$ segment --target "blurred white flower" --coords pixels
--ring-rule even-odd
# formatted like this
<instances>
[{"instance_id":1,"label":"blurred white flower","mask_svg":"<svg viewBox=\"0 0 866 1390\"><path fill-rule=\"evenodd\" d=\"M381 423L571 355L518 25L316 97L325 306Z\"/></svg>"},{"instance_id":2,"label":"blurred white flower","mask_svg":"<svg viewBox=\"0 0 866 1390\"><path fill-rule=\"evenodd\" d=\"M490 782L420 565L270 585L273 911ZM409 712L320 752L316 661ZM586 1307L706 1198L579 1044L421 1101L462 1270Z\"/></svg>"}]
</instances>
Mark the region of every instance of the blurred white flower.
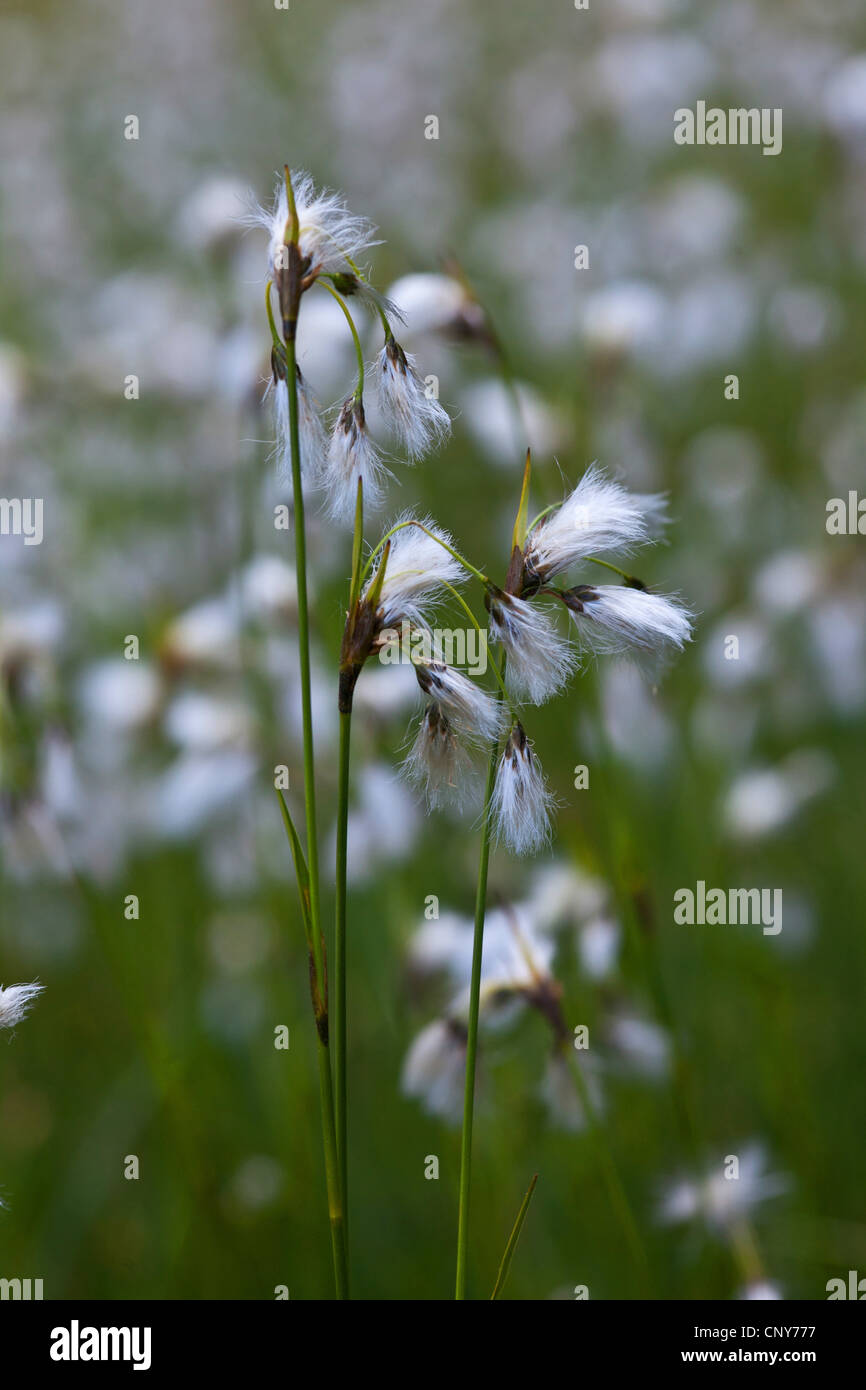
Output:
<instances>
[{"instance_id":1,"label":"blurred white flower","mask_svg":"<svg viewBox=\"0 0 866 1390\"><path fill-rule=\"evenodd\" d=\"M240 658L237 606L226 597L214 597L203 600L189 608L170 623L163 636L162 649L163 656L170 664L180 666L193 665L219 669L235 669L239 666Z\"/></svg>"},{"instance_id":2,"label":"blurred white flower","mask_svg":"<svg viewBox=\"0 0 866 1390\"><path fill-rule=\"evenodd\" d=\"M0 615L0 663L5 666L17 665L21 663L43 661L58 655L62 642L65 628L63 611L58 603L51 598L19 608L10 608L5 605Z\"/></svg>"},{"instance_id":3,"label":"blurred white flower","mask_svg":"<svg viewBox=\"0 0 866 1390\"><path fill-rule=\"evenodd\" d=\"M824 112L828 125L848 146L852 154L862 157L866 132L866 54L861 53L846 59L830 76L824 92Z\"/></svg>"},{"instance_id":4,"label":"blurred white flower","mask_svg":"<svg viewBox=\"0 0 866 1390\"><path fill-rule=\"evenodd\" d=\"M178 221L178 230L182 241L195 250L211 250L226 241L236 238L241 230L242 216L248 201L248 194L244 184L225 176L217 176L205 180L192 190L181 205Z\"/></svg>"},{"instance_id":5,"label":"blurred white flower","mask_svg":"<svg viewBox=\"0 0 866 1390\"><path fill-rule=\"evenodd\" d=\"M585 974L592 980L603 980L615 970L621 941L621 930L619 925L614 919L604 916L595 916L581 927L578 934L578 950L581 966Z\"/></svg>"},{"instance_id":6,"label":"blurred white flower","mask_svg":"<svg viewBox=\"0 0 866 1390\"><path fill-rule=\"evenodd\" d=\"M725 795L722 814L725 827L729 834L741 839L751 840L774 833L790 823L805 804L828 790L836 779L836 767L829 755L819 749L798 749L773 768L750 769L736 777Z\"/></svg>"},{"instance_id":7,"label":"blurred white flower","mask_svg":"<svg viewBox=\"0 0 866 1390\"><path fill-rule=\"evenodd\" d=\"M239 582L240 597L245 613L255 619L275 618L281 621L295 618L297 607L297 584L294 568L280 557L273 554L261 554L251 559L241 575Z\"/></svg>"},{"instance_id":8,"label":"blurred white flower","mask_svg":"<svg viewBox=\"0 0 866 1390\"><path fill-rule=\"evenodd\" d=\"M838 300L828 291L813 285L789 285L781 288L775 293L768 307L768 319L770 326L782 342L793 351L802 352L813 351L825 345L836 333L842 319L842 312Z\"/></svg>"},{"instance_id":9,"label":"blurred white flower","mask_svg":"<svg viewBox=\"0 0 866 1390\"><path fill-rule=\"evenodd\" d=\"M715 686L724 691L746 686L772 674L776 661L772 630L764 619L746 610L728 612L706 636L702 645L703 665L708 678Z\"/></svg>"},{"instance_id":10,"label":"blurred white flower","mask_svg":"<svg viewBox=\"0 0 866 1390\"><path fill-rule=\"evenodd\" d=\"M760 1144L750 1143L738 1154L728 1155L701 1178L685 1177L668 1184L658 1206L658 1218L666 1224L674 1224L699 1218L718 1231L726 1230L748 1215L761 1203L786 1192L791 1185L787 1176L767 1173L765 1151ZM738 1161L736 1169L730 1161L736 1157Z\"/></svg>"},{"instance_id":11,"label":"blurred white flower","mask_svg":"<svg viewBox=\"0 0 866 1390\"><path fill-rule=\"evenodd\" d=\"M19 411L25 389L25 379L24 359L17 349L0 341L0 443L7 441L12 437L19 415Z\"/></svg>"},{"instance_id":12,"label":"blurred white flower","mask_svg":"<svg viewBox=\"0 0 866 1390\"><path fill-rule=\"evenodd\" d=\"M808 613L808 631L818 677L834 710L844 715L859 711L866 702L866 602L860 593L834 594L813 604Z\"/></svg>"},{"instance_id":13,"label":"blurred white flower","mask_svg":"<svg viewBox=\"0 0 866 1390\"><path fill-rule=\"evenodd\" d=\"M381 866L403 860L410 854L416 842L420 825L420 815L412 795L388 763L367 763L360 771L356 780L357 800L349 815L348 838L348 881L354 884L366 882L375 876Z\"/></svg>"},{"instance_id":14,"label":"blurred white flower","mask_svg":"<svg viewBox=\"0 0 866 1390\"><path fill-rule=\"evenodd\" d=\"M561 1053L557 1052L549 1057L541 1086L540 1093L554 1123L569 1132L580 1132L586 1125L586 1114L569 1062ZM581 1074L588 1091L593 1110L599 1115L603 1107L603 1098L599 1082L587 1060L575 1054L573 1065L581 1068Z\"/></svg>"},{"instance_id":15,"label":"blurred white flower","mask_svg":"<svg viewBox=\"0 0 866 1390\"><path fill-rule=\"evenodd\" d=\"M768 1280L764 1279L755 1281L743 1287L735 1296L738 1301L775 1301L784 1299L779 1285Z\"/></svg>"},{"instance_id":16,"label":"blurred white flower","mask_svg":"<svg viewBox=\"0 0 866 1390\"><path fill-rule=\"evenodd\" d=\"M240 1206L249 1211L259 1211L272 1206L277 1200L284 1185L285 1175L282 1166L274 1159L267 1155L253 1155L244 1160L233 1176L231 1183L231 1195Z\"/></svg>"},{"instance_id":17,"label":"blurred white flower","mask_svg":"<svg viewBox=\"0 0 866 1390\"><path fill-rule=\"evenodd\" d=\"M454 1019L440 1019L430 1024L413 1040L404 1062L401 1083L404 1094L421 1101L428 1113L454 1124L459 1124L462 1115L465 1075L466 1041L466 1030L464 1025Z\"/></svg>"},{"instance_id":18,"label":"blurred white flower","mask_svg":"<svg viewBox=\"0 0 866 1390\"><path fill-rule=\"evenodd\" d=\"M541 931L555 930L565 925L576 925L601 911L607 901L608 889L604 882L569 863L559 861L540 866L535 870L531 881L527 907L533 923Z\"/></svg>"},{"instance_id":19,"label":"blurred white flower","mask_svg":"<svg viewBox=\"0 0 866 1390\"><path fill-rule=\"evenodd\" d=\"M395 666L380 666L369 663L355 689L353 707L356 714L363 713L366 718L386 725L397 715L414 706L417 700L417 683L411 663L401 663Z\"/></svg>"},{"instance_id":20,"label":"blurred white flower","mask_svg":"<svg viewBox=\"0 0 866 1390\"><path fill-rule=\"evenodd\" d=\"M763 610L771 615L786 616L807 608L820 592L824 582L823 566L817 556L801 549L787 549L775 553L764 560L752 577L752 588L756 600Z\"/></svg>"},{"instance_id":21,"label":"blurred white flower","mask_svg":"<svg viewBox=\"0 0 866 1390\"><path fill-rule=\"evenodd\" d=\"M177 696L168 707L165 717L165 729L168 737L187 751L201 752L230 747L246 747L250 742L252 727L249 709L242 701L224 696L194 691L185 691Z\"/></svg>"},{"instance_id":22,"label":"blurred white flower","mask_svg":"<svg viewBox=\"0 0 866 1390\"><path fill-rule=\"evenodd\" d=\"M405 322L407 338L435 332L460 333L478 331L483 321L482 313L460 282L450 276L432 273L414 273L403 277L392 284L386 296L396 304Z\"/></svg>"},{"instance_id":23,"label":"blurred white flower","mask_svg":"<svg viewBox=\"0 0 866 1390\"><path fill-rule=\"evenodd\" d=\"M492 464L513 469L529 442L535 456L555 454L566 440L566 425L560 414L532 387L523 382L515 382L513 395L498 377L476 382L462 390L460 397L462 408L461 421L466 426L478 447Z\"/></svg>"},{"instance_id":24,"label":"blurred white flower","mask_svg":"<svg viewBox=\"0 0 866 1390\"><path fill-rule=\"evenodd\" d=\"M215 751L192 751L181 754L158 779L151 807L151 830L157 837L168 840L185 840L199 833L213 818L227 814L237 814L238 798L249 789L256 771L257 761L249 752L233 749L219 749Z\"/></svg>"},{"instance_id":25,"label":"blurred white flower","mask_svg":"<svg viewBox=\"0 0 866 1390\"><path fill-rule=\"evenodd\" d=\"M615 356L622 354L646 355L657 350L664 332L667 306L664 293L649 282L627 280L614 283L589 293L583 301L580 322L582 338L590 352Z\"/></svg>"},{"instance_id":26,"label":"blurred white flower","mask_svg":"<svg viewBox=\"0 0 866 1390\"><path fill-rule=\"evenodd\" d=\"M492 908L486 912L482 960L482 981L488 994L500 990L518 991L531 990L541 981L549 979L556 948L554 938L539 933L527 903L518 903L507 908ZM411 938L408 955L411 968L420 973L444 972L456 990L463 991L470 983L474 936L474 919L446 911L440 918L423 921Z\"/></svg>"},{"instance_id":27,"label":"blurred white flower","mask_svg":"<svg viewBox=\"0 0 866 1390\"><path fill-rule=\"evenodd\" d=\"M158 672L145 661L108 658L86 667L79 681L79 702L84 716L102 731L108 729L121 733L141 729L153 721L159 709L162 691L162 683Z\"/></svg>"},{"instance_id":28,"label":"blurred white flower","mask_svg":"<svg viewBox=\"0 0 866 1390\"><path fill-rule=\"evenodd\" d=\"M600 668L599 676L601 691L602 715L606 734L614 751L636 768L647 771L671 767L676 735L670 721L638 670L628 663L616 663Z\"/></svg>"},{"instance_id":29,"label":"blurred white flower","mask_svg":"<svg viewBox=\"0 0 866 1390\"><path fill-rule=\"evenodd\" d=\"M622 1010L613 1014L607 1021L606 1032L608 1042L614 1053L634 1072L649 1079L659 1080L669 1073L671 1055L671 1041L667 1033L657 1025L631 1012Z\"/></svg>"}]
</instances>

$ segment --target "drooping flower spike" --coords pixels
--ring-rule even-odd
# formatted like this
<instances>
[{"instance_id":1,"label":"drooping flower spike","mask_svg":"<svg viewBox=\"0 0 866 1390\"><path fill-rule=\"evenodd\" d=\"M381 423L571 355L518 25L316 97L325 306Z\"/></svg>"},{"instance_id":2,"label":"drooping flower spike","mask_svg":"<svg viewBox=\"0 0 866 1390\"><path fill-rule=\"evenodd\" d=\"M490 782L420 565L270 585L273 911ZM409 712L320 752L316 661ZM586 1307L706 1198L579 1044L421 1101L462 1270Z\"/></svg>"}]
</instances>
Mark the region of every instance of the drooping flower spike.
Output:
<instances>
[{"instance_id":1,"label":"drooping flower spike","mask_svg":"<svg viewBox=\"0 0 866 1390\"><path fill-rule=\"evenodd\" d=\"M393 336L389 333L377 360L380 405L385 416L396 435L403 444L411 462L415 462L446 439L451 427L450 418L439 402L438 398L427 389L417 370L414 357L406 353Z\"/></svg>"},{"instance_id":2,"label":"drooping flower spike","mask_svg":"<svg viewBox=\"0 0 866 1390\"><path fill-rule=\"evenodd\" d=\"M561 690L568 682L577 664L576 654L566 639L559 634L552 620L543 609L527 600L492 587L487 596L490 638L501 643L508 655L507 678L509 690L518 698L539 705Z\"/></svg>"},{"instance_id":3,"label":"drooping flower spike","mask_svg":"<svg viewBox=\"0 0 866 1390\"><path fill-rule=\"evenodd\" d=\"M652 657L664 657L673 651L681 651L691 635L691 616L678 600L626 585L582 585L563 592L562 599L574 619L580 645L595 654L617 654L630 651Z\"/></svg>"},{"instance_id":4,"label":"drooping flower spike","mask_svg":"<svg viewBox=\"0 0 866 1390\"><path fill-rule=\"evenodd\" d=\"M314 488L321 483L328 452L328 437L321 417L319 405L299 367L296 367L301 472L306 484ZM273 374L269 389L273 392L276 438L275 453L281 477L291 477L291 447L289 394L285 363L280 363L274 353L273 360Z\"/></svg>"},{"instance_id":5,"label":"drooping flower spike","mask_svg":"<svg viewBox=\"0 0 866 1390\"><path fill-rule=\"evenodd\" d=\"M325 492L327 512L334 521L349 522L354 516L359 480L363 485L363 496L370 506L378 507L382 499L384 479L388 472L379 452L367 429L363 398L357 394L347 398L342 406L332 434L322 475L322 485Z\"/></svg>"},{"instance_id":6,"label":"drooping flower spike","mask_svg":"<svg viewBox=\"0 0 866 1390\"><path fill-rule=\"evenodd\" d=\"M442 709L434 700L425 709L412 747L403 764L403 770L409 781L424 792L429 809L436 809L448 803L460 810L472 792L474 765L469 752L458 736L457 731Z\"/></svg>"},{"instance_id":7,"label":"drooping flower spike","mask_svg":"<svg viewBox=\"0 0 866 1390\"><path fill-rule=\"evenodd\" d=\"M551 834L551 813L554 803L540 766L521 723L516 723L508 736L498 764L491 805L491 815L496 839L518 854L535 853L549 841Z\"/></svg>"}]
</instances>

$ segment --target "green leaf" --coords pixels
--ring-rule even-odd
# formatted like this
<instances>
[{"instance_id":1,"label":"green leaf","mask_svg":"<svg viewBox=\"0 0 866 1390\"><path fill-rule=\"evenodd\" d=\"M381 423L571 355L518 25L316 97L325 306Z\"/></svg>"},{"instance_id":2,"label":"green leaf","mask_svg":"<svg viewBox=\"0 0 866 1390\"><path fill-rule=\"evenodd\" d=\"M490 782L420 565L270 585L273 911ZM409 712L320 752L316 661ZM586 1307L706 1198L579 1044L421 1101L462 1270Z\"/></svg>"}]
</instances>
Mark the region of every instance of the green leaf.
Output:
<instances>
[{"instance_id":1,"label":"green leaf","mask_svg":"<svg viewBox=\"0 0 866 1390\"><path fill-rule=\"evenodd\" d=\"M512 551L516 546L522 553L526 540L528 515L529 493L531 470L531 451L527 449L521 496L513 530L512 545Z\"/></svg>"},{"instance_id":2,"label":"green leaf","mask_svg":"<svg viewBox=\"0 0 866 1390\"><path fill-rule=\"evenodd\" d=\"M310 884L308 867L301 843L281 790L277 787L276 791L280 804L284 824L292 853L308 947L312 952L312 924L310 902Z\"/></svg>"},{"instance_id":3,"label":"green leaf","mask_svg":"<svg viewBox=\"0 0 866 1390\"><path fill-rule=\"evenodd\" d=\"M495 1284L491 1297L491 1301L495 1301L500 1297L505 1284L524 1221L537 1183L537 1172L532 1179L523 1200L504 1252Z\"/></svg>"}]
</instances>

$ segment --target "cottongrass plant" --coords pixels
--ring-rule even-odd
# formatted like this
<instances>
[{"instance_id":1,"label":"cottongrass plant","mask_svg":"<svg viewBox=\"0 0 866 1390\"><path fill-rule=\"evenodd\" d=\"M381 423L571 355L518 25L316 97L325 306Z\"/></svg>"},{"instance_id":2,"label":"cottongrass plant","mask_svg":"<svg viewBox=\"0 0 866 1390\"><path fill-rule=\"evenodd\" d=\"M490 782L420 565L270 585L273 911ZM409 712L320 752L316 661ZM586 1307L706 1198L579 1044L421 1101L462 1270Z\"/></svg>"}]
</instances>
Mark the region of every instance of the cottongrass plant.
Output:
<instances>
[{"instance_id":1,"label":"cottongrass plant","mask_svg":"<svg viewBox=\"0 0 866 1390\"><path fill-rule=\"evenodd\" d=\"M410 510L398 516L364 557L364 514L382 502L389 471L382 449L369 432L365 408L367 373L360 335L349 305L353 297L374 311L384 336L373 367L383 419L412 464L446 440L449 418L398 339L400 312L374 288L357 261L374 245L372 225L351 213L340 194L317 192L310 178L284 171L271 210L253 214L269 233L266 305L272 345L272 390L278 456L292 472L299 650L302 692L306 849L281 796L282 811L294 858L310 960L311 989L317 1032L326 1172L337 1295L348 1297L348 1210L346 1012L347 853L352 709L357 682L369 662L411 661L425 707L403 770L433 809L447 803L465 807L483 787L470 982L453 1011L417 1041L404 1079L408 1090L429 1089L441 1114L453 1111L455 1077L464 1076L455 1295L465 1298L472 1143L479 1022L484 999L512 996L539 1007L554 1027L558 1062L569 1050L556 988L544 962L534 967L525 942L518 953L525 975L485 993L482 960L490 856L494 843L521 856L539 852L551 840L555 802L531 739L523 707L542 704L562 692L588 656L613 653L658 668L689 641L692 617L678 599L657 594L612 561L650 542L665 523L664 498L633 495L594 464L565 499L528 521L531 462L528 451L511 546L499 583L468 559L442 525ZM352 524L350 593L339 661L338 706L340 718L333 979L335 999L330 1007L321 900L311 708L309 620L304 503L318 491L332 521ZM296 362L296 333L303 296L317 286L332 296L342 311L356 352L355 388L340 402L328 440L322 416ZM487 689L448 662L431 625L442 603L454 604L492 651L493 687ZM581 1068L573 1068L582 1113L590 1120L608 1186L636 1259L642 1254L639 1239ZM619 578L620 584L564 583L577 566L600 566ZM476 586L487 614L485 628L464 595L467 585ZM530 1187L505 1254L509 1258L532 1193ZM486 775L479 768L479 753L486 754Z\"/></svg>"}]
</instances>

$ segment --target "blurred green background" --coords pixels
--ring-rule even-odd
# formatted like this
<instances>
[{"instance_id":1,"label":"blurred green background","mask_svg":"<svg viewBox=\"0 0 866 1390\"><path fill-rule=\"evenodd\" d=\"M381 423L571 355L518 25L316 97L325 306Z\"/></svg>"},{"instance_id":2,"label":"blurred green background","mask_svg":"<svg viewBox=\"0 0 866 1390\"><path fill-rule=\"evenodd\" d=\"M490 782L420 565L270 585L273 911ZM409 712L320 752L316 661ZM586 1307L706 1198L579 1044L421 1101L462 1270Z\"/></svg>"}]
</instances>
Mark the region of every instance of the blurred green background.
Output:
<instances>
[{"instance_id":1,"label":"blurred green background","mask_svg":"<svg viewBox=\"0 0 866 1390\"><path fill-rule=\"evenodd\" d=\"M274 764L288 763L295 810L301 779L289 538L271 520L288 491L270 463L263 236L236 223L246 189L265 202L283 161L308 169L381 227L370 268L379 287L456 258L496 325L524 394L541 508L594 459L641 491L668 490L675 525L638 572L685 597L700 615L694 645L658 689L604 662L526 722L561 804L554 858L606 884L604 915L621 929L617 959L599 979L582 963L580 911L556 935L565 1016L598 1038L622 1008L673 1033L681 1068L651 1081L599 1048L607 1131L649 1251L654 1298L733 1298L744 1282L730 1243L697 1224L671 1228L656 1219L659 1190L695 1160L678 1120L677 1096L690 1095L702 1164L759 1141L789 1190L753 1213L762 1269L787 1298L824 1298L826 1280L866 1266L863 1177L866 609L864 538L826 534L826 500L865 486L866 25L859 5L612 0L584 12L536 2L515 9L467 0L335 3L35 3L4 6L0 27L3 109L0 168L0 493L45 499L43 545L0 537L0 675L2 679L0 983L40 980L46 992L0 1054L0 1277L42 1278L47 1298L215 1298L328 1297L332 1287L305 954L289 860L271 784ZM449 996L410 968L406 954L430 893L448 910L471 913L478 837L471 823L430 816L385 775L401 758L411 711L370 671L358 687L349 969L352 1276L358 1298L442 1298L452 1293L459 1133L400 1091L406 1049ZM586 1135L558 1127L538 1096L550 1038L530 1014L484 1041L474 1168L470 1292L488 1297L511 1222L532 1172L541 1176L507 1289L510 1298L641 1296ZM428 508L476 561L504 574L523 460L493 358L481 345L420 336L411 345L455 420L452 442L412 472L397 464L388 509ZM333 835L335 690L349 541L314 512L311 522L323 843ZM675 146L672 111L697 100L784 109L784 151ZM674 925L672 893L696 883L784 889L784 931ZM301 359L323 402L338 401L351 384L351 356L322 305L310 310ZM496 853L490 876L495 900L522 900L535 868ZM590 789L574 791L572 769L589 765ZM140 661L122 660L127 636L139 637ZM277 1025L290 1027L289 1051L272 1046ZM726 374L738 374L739 400L724 399ZM139 376L140 400L123 398L127 375ZM139 1156L140 1179L124 1179L126 1155ZM429 1154L440 1157L440 1180L424 1180ZM589 246L589 270L573 268L578 244ZM740 660L724 659L729 634L740 637Z\"/></svg>"}]
</instances>

